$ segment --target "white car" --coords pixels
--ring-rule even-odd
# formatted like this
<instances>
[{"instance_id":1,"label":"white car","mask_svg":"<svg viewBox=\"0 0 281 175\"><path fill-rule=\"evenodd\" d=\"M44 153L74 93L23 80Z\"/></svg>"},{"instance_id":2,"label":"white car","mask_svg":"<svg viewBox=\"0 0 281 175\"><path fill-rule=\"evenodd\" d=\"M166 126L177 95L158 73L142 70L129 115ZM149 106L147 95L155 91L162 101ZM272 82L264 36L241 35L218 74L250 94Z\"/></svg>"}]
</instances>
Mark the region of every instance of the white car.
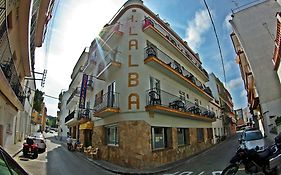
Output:
<instances>
[{"instance_id":1,"label":"white car","mask_svg":"<svg viewBox=\"0 0 281 175\"><path fill-rule=\"evenodd\" d=\"M241 139L239 139L240 142L240 146L244 146L248 149L255 149L257 151L263 151L265 147L265 141L263 136L260 130L247 130L243 132L241 136Z\"/></svg>"},{"instance_id":2,"label":"white car","mask_svg":"<svg viewBox=\"0 0 281 175\"><path fill-rule=\"evenodd\" d=\"M33 133L31 136L34 141L38 146L38 149L41 151L45 152L46 148L46 141L44 135L42 133L36 132L38 133Z\"/></svg>"}]
</instances>

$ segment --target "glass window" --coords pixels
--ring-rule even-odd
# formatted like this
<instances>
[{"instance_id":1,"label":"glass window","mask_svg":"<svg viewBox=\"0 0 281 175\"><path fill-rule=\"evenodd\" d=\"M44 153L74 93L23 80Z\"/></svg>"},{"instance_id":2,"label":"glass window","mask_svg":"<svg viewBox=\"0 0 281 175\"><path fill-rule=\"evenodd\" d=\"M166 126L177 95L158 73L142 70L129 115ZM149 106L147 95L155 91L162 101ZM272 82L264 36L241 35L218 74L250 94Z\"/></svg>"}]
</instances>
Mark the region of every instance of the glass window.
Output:
<instances>
[{"instance_id":1,"label":"glass window","mask_svg":"<svg viewBox=\"0 0 281 175\"><path fill-rule=\"evenodd\" d=\"M114 126L107 126L106 129L106 141L107 145L118 145L118 129L116 125L112 125Z\"/></svg>"},{"instance_id":2,"label":"glass window","mask_svg":"<svg viewBox=\"0 0 281 175\"><path fill-rule=\"evenodd\" d=\"M189 129L185 128L178 128L177 131L178 142L178 146L180 146L189 144L190 140L189 135Z\"/></svg>"},{"instance_id":3,"label":"glass window","mask_svg":"<svg viewBox=\"0 0 281 175\"><path fill-rule=\"evenodd\" d=\"M263 139L262 133L259 131L257 132L245 132L245 141L247 141L256 140Z\"/></svg>"},{"instance_id":4,"label":"glass window","mask_svg":"<svg viewBox=\"0 0 281 175\"><path fill-rule=\"evenodd\" d=\"M171 130L169 128L157 127L152 127L152 149L161 149L169 147L171 142L170 143L171 137Z\"/></svg>"},{"instance_id":5,"label":"glass window","mask_svg":"<svg viewBox=\"0 0 281 175\"><path fill-rule=\"evenodd\" d=\"M204 141L204 137L203 128L197 128L197 142L203 142Z\"/></svg>"}]
</instances>

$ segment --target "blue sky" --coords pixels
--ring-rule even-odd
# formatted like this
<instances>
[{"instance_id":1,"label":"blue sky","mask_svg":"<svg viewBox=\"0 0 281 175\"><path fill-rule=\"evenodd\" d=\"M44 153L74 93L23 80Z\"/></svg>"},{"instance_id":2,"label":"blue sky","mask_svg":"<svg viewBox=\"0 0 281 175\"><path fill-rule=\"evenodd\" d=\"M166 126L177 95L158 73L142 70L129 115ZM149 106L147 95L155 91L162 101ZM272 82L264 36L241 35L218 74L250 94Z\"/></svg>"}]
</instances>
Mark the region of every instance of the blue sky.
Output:
<instances>
[{"instance_id":1,"label":"blue sky","mask_svg":"<svg viewBox=\"0 0 281 175\"><path fill-rule=\"evenodd\" d=\"M48 35L42 48L36 49L36 60L35 67L37 71L48 70L45 87L41 88L38 82L37 87L49 95L57 97L62 90L68 89L68 86L71 81L70 77L73 68L80 55L85 47L89 47L91 42L101 29L103 25L107 23L117 11L127 0L69 0L65 1L61 0L56 0L59 5L55 9L55 13L48 27ZM224 81L220 57L215 35L206 9L202 0L161 0L161 4L159 0L144 0L144 5L151 9L154 13L159 14L160 18L169 22L171 26L189 45L192 49L199 53L203 66L209 73L213 72L223 83ZM254 0L206 0L214 20L220 41L225 65L227 84L227 88L230 92L232 96L235 108L243 108L247 106L246 92L245 92L238 65L235 62L235 54L230 37L231 27L228 22L232 9L244 5ZM45 97L45 102L48 109L48 114L56 117L57 106L58 100Z\"/></svg>"}]
</instances>

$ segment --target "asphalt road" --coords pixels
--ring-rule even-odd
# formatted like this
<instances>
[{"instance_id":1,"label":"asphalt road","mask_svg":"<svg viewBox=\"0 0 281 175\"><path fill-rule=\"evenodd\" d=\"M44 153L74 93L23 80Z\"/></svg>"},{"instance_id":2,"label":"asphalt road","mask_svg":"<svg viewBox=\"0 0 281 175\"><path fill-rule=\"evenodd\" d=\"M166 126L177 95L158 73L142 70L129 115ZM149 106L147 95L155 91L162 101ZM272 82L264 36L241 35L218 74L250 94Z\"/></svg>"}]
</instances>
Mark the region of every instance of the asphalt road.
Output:
<instances>
[{"instance_id":1,"label":"asphalt road","mask_svg":"<svg viewBox=\"0 0 281 175\"><path fill-rule=\"evenodd\" d=\"M184 162L184 163L177 167L163 174L168 175L219 175L226 166L228 165L229 161L235 153L238 147L238 140L239 134L237 134L237 135L227 140L220 143L207 151ZM243 168L241 168L238 173L240 175L244 175Z\"/></svg>"},{"instance_id":2,"label":"asphalt road","mask_svg":"<svg viewBox=\"0 0 281 175\"><path fill-rule=\"evenodd\" d=\"M17 162L26 170L33 175L91 175L95 174L102 175L106 175L113 174L95 165L86 159L78 155L73 152L68 151L66 147L61 145L57 140L53 137L54 135L47 134L47 140L46 138L47 146L47 151L43 153L39 154L38 159L32 159L24 158L21 152L16 158Z\"/></svg>"}]
</instances>

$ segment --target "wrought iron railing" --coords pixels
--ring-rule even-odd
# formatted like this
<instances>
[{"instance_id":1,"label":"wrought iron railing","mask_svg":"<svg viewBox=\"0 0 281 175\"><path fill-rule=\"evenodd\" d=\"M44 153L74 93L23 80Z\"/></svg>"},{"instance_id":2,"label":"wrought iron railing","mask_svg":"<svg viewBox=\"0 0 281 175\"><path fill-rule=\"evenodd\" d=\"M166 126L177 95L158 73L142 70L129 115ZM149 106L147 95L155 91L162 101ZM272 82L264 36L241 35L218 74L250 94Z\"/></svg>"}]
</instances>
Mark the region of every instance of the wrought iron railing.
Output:
<instances>
[{"instance_id":1,"label":"wrought iron railing","mask_svg":"<svg viewBox=\"0 0 281 175\"><path fill-rule=\"evenodd\" d=\"M80 109L78 112L78 117L77 118L78 120L83 119L91 119L91 113L90 109Z\"/></svg>"},{"instance_id":2,"label":"wrought iron railing","mask_svg":"<svg viewBox=\"0 0 281 175\"><path fill-rule=\"evenodd\" d=\"M168 55L159 49L155 46L152 45L147 47L144 50L144 57L145 59L149 57L153 56L157 58L175 70L182 75L196 86L205 91L208 95L212 96L212 94L207 87L196 78L192 73L187 70L181 65L176 61L173 59Z\"/></svg>"},{"instance_id":3,"label":"wrought iron railing","mask_svg":"<svg viewBox=\"0 0 281 175\"><path fill-rule=\"evenodd\" d=\"M75 111L71 112L65 119L65 123L66 123L72 119L74 118L75 112Z\"/></svg>"},{"instance_id":4,"label":"wrought iron railing","mask_svg":"<svg viewBox=\"0 0 281 175\"><path fill-rule=\"evenodd\" d=\"M208 77L208 73L207 72L200 64L201 63L195 63L194 59L198 59L192 57L197 57L196 54L192 53L186 49L186 47L182 44L174 37L163 27L152 19L148 17L145 17L143 24L143 29L150 25L151 26L153 27L163 34L166 38L168 40L187 58L193 63L195 67L196 67L200 70L201 70L204 75ZM169 28L169 24L167 23L166 24ZM185 44L187 45L186 41Z\"/></svg>"},{"instance_id":5,"label":"wrought iron railing","mask_svg":"<svg viewBox=\"0 0 281 175\"><path fill-rule=\"evenodd\" d=\"M114 108L118 109L119 107L119 93L115 92L108 92L102 95L102 96L95 99L94 111L97 112L107 108Z\"/></svg>"},{"instance_id":6,"label":"wrought iron railing","mask_svg":"<svg viewBox=\"0 0 281 175\"><path fill-rule=\"evenodd\" d=\"M215 113L214 112L209 110L204 107L198 105L187 100L182 97L177 96L160 89L154 88L147 90L146 95L146 105L149 106L159 105L165 107L169 107L167 108L178 110L184 112L188 112L199 115L208 117L209 118L213 118L215 117Z\"/></svg>"},{"instance_id":7,"label":"wrought iron railing","mask_svg":"<svg viewBox=\"0 0 281 175\"><path fill-rule=\"evenodd\" d=\"M0 3L2 8L0 10L0 37L0 65L2 70L4 74L15 94L23 106L25 100L23 88L22 88L18 74L13 60L9 42L7 25L6 20L5 13L5 1L1 1Z\"/></svg>"},{"instance_id":8,"label":"wrought iron railing","mask_svg":"<svg viewBox=\"0 0 281 175\"><path fill-rule=\"evenodd\" d=\"M113 61L116 62L120 62L119 55L120 54L118 50L112 50L110 51L105 54L100 54L99 56L98 63L99 61L98 66L99 64L98 69L97 75L104 70L109 63Z\"/></svg>"}]
</instances>

